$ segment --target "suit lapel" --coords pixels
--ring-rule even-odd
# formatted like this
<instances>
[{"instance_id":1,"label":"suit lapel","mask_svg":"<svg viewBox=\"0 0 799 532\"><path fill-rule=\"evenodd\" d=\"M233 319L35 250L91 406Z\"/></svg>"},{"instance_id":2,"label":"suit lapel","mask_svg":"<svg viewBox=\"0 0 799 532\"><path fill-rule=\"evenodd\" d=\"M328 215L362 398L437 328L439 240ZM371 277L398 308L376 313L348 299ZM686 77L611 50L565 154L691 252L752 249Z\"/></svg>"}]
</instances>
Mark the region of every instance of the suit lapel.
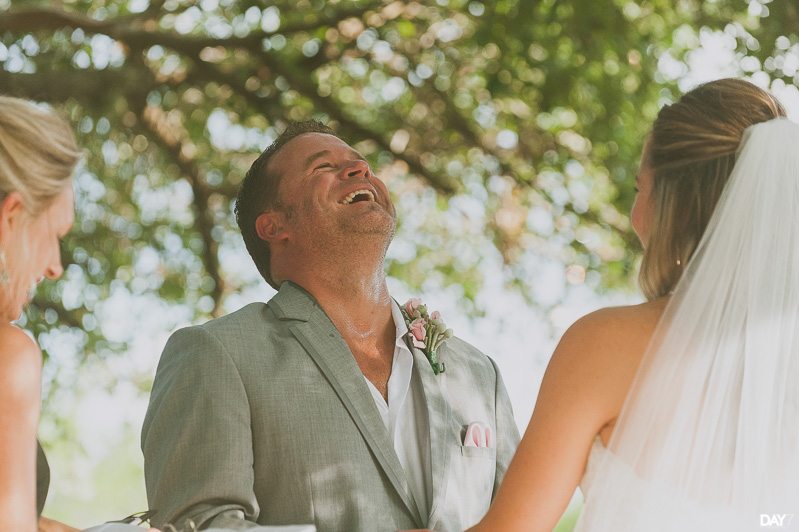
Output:
<instances>
[{"instance_id":1,"label":"suit lapel","mask_svg":"<svg viewBox=\"0 0 799 532\"><path fill-rule=\"evenodd\" d=\"M294 319L298 322L290 327L291 332L315 362L346 408L387 477L417 522L421 525L421 515L411 494L406 477L362 373L346 343L331 321L310 295L297 285L285 281L277 295L269 303L280 319Z\"/></svg>"},{"instance_id":2,"label":"suit lapel","mask_svg":"<svg viewBox=\"0 0 799 532\"><path fill-rule=\"evenodd\" d=\"M414 356L414 370L420 378L423 388L428 417L430 442L430 449L432 484L432 498L427 527L433 529L437 523L446 494L452 442L450 430L452 426L451 410L443 392L442 385L446 377L446 372L435 375L425 354L414 346L406 336L407 342Z\"/></svg>"}]
</instances>

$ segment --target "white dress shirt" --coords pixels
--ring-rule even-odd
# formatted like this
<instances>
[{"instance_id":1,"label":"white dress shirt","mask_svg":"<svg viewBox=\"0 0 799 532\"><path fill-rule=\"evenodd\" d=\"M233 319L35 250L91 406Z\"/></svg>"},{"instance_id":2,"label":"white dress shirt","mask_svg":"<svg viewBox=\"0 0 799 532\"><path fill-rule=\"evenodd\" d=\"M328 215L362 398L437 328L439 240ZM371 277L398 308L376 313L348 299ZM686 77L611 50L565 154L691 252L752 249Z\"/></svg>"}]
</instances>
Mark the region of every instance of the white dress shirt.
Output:
<instances>
[{"instance_id":1,"label":"white dress shirt","mask_svg":"<svg viewBox=\"0 0 799 532\"><path fill-rule=\"evenodd\" d=\"M424 519L428 517L432 495L429 428L424 394L421 383L413 371L414 358L404 339L408 329L398 304L392 304L392 315L396 329L396 337L391 374L387 386L388 390L388 404L374 385L364 377L392 442L397 456L405 472L411 492Z\"/></svg>"}]
</instances>

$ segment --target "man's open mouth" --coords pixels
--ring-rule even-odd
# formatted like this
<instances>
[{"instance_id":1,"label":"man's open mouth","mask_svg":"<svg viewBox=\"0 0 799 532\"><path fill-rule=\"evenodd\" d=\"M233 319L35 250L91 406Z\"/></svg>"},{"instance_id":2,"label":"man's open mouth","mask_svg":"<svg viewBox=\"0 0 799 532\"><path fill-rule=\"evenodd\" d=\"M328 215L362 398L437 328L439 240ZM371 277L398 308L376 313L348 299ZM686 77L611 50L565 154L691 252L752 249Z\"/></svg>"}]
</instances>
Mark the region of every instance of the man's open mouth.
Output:
<instances>
[{"instance_id":1,"label":"man's open mouth","mask_svg":"<svg viewBox=\"0 0 799 532\"><path fill-rule=\"evenodd\" d=\"M363 189L354 191L345 197L340 203L347 204L351 204L359 202L368 201L375 201L374 193L367 189Z\"/></svg>"}]
</instances>

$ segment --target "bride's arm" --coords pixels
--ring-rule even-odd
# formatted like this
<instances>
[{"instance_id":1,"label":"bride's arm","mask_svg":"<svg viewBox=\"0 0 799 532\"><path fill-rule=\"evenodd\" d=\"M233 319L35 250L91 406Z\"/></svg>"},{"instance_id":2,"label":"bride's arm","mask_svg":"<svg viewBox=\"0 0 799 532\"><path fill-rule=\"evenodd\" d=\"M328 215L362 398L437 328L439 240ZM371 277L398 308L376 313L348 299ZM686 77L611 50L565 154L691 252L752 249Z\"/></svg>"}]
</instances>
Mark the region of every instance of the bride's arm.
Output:
<instances>
[{"instance_id":1,"label":"bride's arm","mask_svg":"<svg viewBox=\"0 0 799 532\"><path fill-rule=\"evenodd\" d=\"M17 328L3 323L0 327L0 530L11 530L23 532L33 532L37 529L36 500L36 436L39 412L41 368L41 355L37 346L27 335Z\"/></svg>"},{"instance_id":2,"label":"bride's arm","mask_svg":"<svg viewBox=\"0 0 799 532\"><path fill-rule=\"evenodd\" d=\"M544 377L531 421L488 514L471 531L550 531L555 527L567 506L583 474L588 454L594 439L602 428L618 414L637 365L624 353L630 350L630 336L618 332L629 330L622 309L604 309L582 318L565 333L550 361Z\"/></svg>"}]
</instances>

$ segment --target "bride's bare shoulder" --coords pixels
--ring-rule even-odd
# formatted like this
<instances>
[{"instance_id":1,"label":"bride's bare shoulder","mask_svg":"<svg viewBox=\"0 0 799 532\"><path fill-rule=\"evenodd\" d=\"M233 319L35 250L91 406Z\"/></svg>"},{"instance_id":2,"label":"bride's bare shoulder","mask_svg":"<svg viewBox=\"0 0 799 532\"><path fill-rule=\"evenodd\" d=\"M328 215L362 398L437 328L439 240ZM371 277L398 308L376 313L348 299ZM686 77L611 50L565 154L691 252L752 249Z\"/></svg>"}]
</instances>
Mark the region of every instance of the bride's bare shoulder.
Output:
<instances>
[{"instance_id":1,"label":"bride's bare shoulder","mask_svg":"<svg viewBox=\"0 0 799 532\"><path fill-rule=\"evenodd\" d=\"M577 320L564 334L549 363L542 388L569 394L569 400L586 408L586 415L595 415L595 420L601 421L596 430L617 415L638 366L665 307L666 301L658 300L637 305L606 308L593 312Z\"/></svg>"},{"instance_id":2,"label":"bride's bare shoulder","mask_svg":"<svg viewBox=\"0 0 799 532\"><path fill-rule=\"evenodd\" d=\"M611 359L616 362L628 357L633 364L640 358L649 342L668 301L664 298L635 305L604 308L586 315L576 321L564 334L556 352L580 364L589 364L593 361L602 366Z\"/></svg>"},{"instance_id":3,"label":"bride's bare shoulder","mask_svg":"<svg viewBox=\"0 0 799 532\"><path fill-rule=\"evenodd\" d=\"M603 308L586 315L575 322L567 332L573 335L581 335L598 336L615 344L617 339L621 342L627 343L639 337L648 342L666 306L667 298L663 298L634 305L611 307Z\"/></svg>"}]
</instances>

